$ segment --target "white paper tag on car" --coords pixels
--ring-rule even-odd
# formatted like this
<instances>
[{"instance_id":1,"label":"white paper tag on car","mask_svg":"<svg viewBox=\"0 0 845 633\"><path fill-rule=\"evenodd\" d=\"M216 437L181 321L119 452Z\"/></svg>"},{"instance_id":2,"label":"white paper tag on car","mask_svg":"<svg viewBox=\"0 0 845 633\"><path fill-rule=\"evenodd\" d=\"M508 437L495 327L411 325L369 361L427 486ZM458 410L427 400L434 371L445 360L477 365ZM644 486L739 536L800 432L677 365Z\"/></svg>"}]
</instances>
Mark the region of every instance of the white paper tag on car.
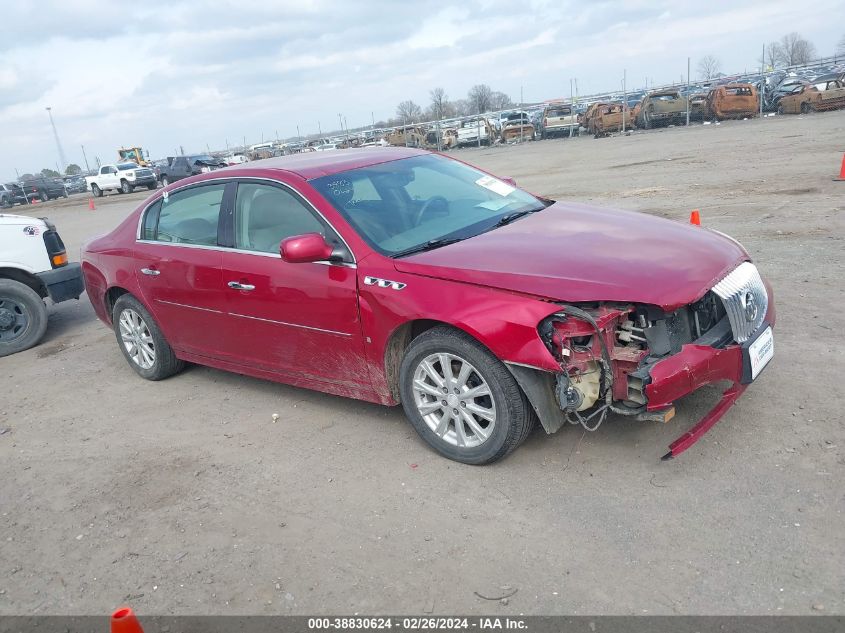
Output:
<instances>
[{"instance_id":1,"label":"white paper tag on car","mask_svg":"<svg viewBox=\"0 0 845 633\"><path fill-rule=\"evenodd\" d=\"M475 181L475 183L495 193L504 197L515 191L515 187L512 186L491 176L484 176Z\"/></svg>"},{"instance_id":2,"label":"white paper tag on car","mask_svg":"<svg viewBox=\"0 0 845 633\"><path fill-rule=\"evenodd\" d=\"M773 357L774 350L772 329L769 326L748 348L751 367L751 379L754 380L762 369L764 368Z\"/></svg>"}]
</instances>

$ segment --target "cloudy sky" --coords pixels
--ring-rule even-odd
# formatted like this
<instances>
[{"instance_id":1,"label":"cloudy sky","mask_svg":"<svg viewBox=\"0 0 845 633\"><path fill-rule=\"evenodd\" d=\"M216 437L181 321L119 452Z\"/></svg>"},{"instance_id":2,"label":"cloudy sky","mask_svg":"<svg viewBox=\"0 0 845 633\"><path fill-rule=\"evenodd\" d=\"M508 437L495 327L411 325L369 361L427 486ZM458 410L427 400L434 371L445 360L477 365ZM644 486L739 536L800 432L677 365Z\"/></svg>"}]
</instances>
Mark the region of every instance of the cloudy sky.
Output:
<instances>
[{"instance_id":1,"label":"cloudy sky","mask_svg":"<svg viewBox=\"0 0 845 633\"><path fill-rule=\"evenodd\" d=\"M15 173L54 167L59 160L45 108L50 105L68 161L84 166L81 145L85 146L89 163L113 161L119 145L142 145L154 158L174 154L179 145L192 152L267 139L306 133L336 129L342 112L351 128L394 115L397 102L411 98L425 107L431 87L443 87L451 98L463 98L471 84L486 83L518 100L521 86L526 102L569 95L570 78L577 77L580 94L618 89L624 67L630 89L683 79L688 55L695 60L710 53L720 59L723 72L736 72L756 66L762 44L795 30L814 43L820 55L831 55L844 32L845 0L791 0L679 2L675 0L586 1L550 0L427 0L423 2L376 0L209 0L202 2L150 0L116 3L99 0L21 0L3 3L4 36L0 39L0 182L14 178Z\"/></svg>"}]
</instances>

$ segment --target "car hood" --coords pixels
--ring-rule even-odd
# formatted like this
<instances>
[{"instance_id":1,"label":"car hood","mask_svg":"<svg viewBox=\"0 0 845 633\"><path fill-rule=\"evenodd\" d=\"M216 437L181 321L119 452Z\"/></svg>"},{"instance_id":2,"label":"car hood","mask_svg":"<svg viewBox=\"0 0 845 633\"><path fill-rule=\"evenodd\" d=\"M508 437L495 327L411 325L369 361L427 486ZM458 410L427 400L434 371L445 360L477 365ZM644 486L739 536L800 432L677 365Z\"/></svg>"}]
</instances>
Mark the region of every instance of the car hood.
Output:
<instances>
[{"instance_id":1,"label":"car hood","mask_svg":"<svg viewBox=\"0 0 845 633\"><path fill-rule=\"evenodd\" d=\"M727 273L750 257L736 241L710 230L641 213L606 209L568 203L556 203L544 210L524 217L508 225L454 244L393 261L399 272L470 283L565 302L613 301L652 304L669 311L697 300Z\"/></svg>"},{"instance_id":2,"label":"car hood","mask_svg":"<svg viewBox=\"0 0 845 633\"><path fill-rule=\"evenodd\" d=\"M30 225L45 226L43 220L34 217L0 213L0 226L28 226Z\"/></svg>"}]
</instances>

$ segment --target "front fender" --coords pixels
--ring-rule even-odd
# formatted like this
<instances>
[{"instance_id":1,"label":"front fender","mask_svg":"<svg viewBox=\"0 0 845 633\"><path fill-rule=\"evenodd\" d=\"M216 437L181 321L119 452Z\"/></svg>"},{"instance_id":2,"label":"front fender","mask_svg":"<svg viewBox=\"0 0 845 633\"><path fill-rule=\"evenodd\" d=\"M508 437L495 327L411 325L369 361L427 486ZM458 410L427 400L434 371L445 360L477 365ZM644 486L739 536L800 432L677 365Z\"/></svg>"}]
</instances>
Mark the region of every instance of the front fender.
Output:
<instances>
[{"instance_id":1,"label":"front fender","mask_svg":"<svg viewBox=\"0 0 845 633\"><path fill-rule=\"evenodd\" d=\"M368 364L371 369L371 380L377 392L392 400L389 377L385 367L385 359L389 343L401 326L417 320L437 321L461 329L487 347L500 360L518 365L524 365L548 372L560 371L560 367L539 336L537 325L545 318L560 309L558 305L527 296L474 285L398 272L391 266L367 266L365 272L359 268L359 295L362 327ZM395 285L364 284L364 276L406 285L398 290Z\"/></svg>"}]
</instances>

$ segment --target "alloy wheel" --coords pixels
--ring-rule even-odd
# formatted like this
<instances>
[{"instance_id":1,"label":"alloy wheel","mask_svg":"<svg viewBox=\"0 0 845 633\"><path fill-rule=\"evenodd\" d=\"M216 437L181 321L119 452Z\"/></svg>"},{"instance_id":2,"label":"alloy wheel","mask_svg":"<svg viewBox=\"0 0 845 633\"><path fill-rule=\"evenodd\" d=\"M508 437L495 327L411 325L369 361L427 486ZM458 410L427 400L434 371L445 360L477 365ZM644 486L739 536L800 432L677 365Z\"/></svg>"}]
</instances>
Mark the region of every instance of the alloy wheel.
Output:
<instances>
[{"instance_id":1,"label":"alloy wheel","mask_svg":"<svg viewBox=\"0 0 845 633\"><path fill-rule=\"evenodd\" d=\"M143 369L151 369L155 363L156 359L155 347L151 332L140 314L131 309L127 308L119 316L119 328L122 341L127 354L133 362Z\"/></svg>"},{"instance_id":2,"label":"alloy wheel","mask_svg":"<svg viewBox=\"0 0 845 633\"><path fill-rule=\"evenodd\" d=\"M490 438L496 423L496 408L489 385L475 367L459 356L447 353L436 353L421 359L414 372L413 389L415 404L424 422L435 434L449 444L462 448L479 446Z\"/></svg>"}]
</instances>

